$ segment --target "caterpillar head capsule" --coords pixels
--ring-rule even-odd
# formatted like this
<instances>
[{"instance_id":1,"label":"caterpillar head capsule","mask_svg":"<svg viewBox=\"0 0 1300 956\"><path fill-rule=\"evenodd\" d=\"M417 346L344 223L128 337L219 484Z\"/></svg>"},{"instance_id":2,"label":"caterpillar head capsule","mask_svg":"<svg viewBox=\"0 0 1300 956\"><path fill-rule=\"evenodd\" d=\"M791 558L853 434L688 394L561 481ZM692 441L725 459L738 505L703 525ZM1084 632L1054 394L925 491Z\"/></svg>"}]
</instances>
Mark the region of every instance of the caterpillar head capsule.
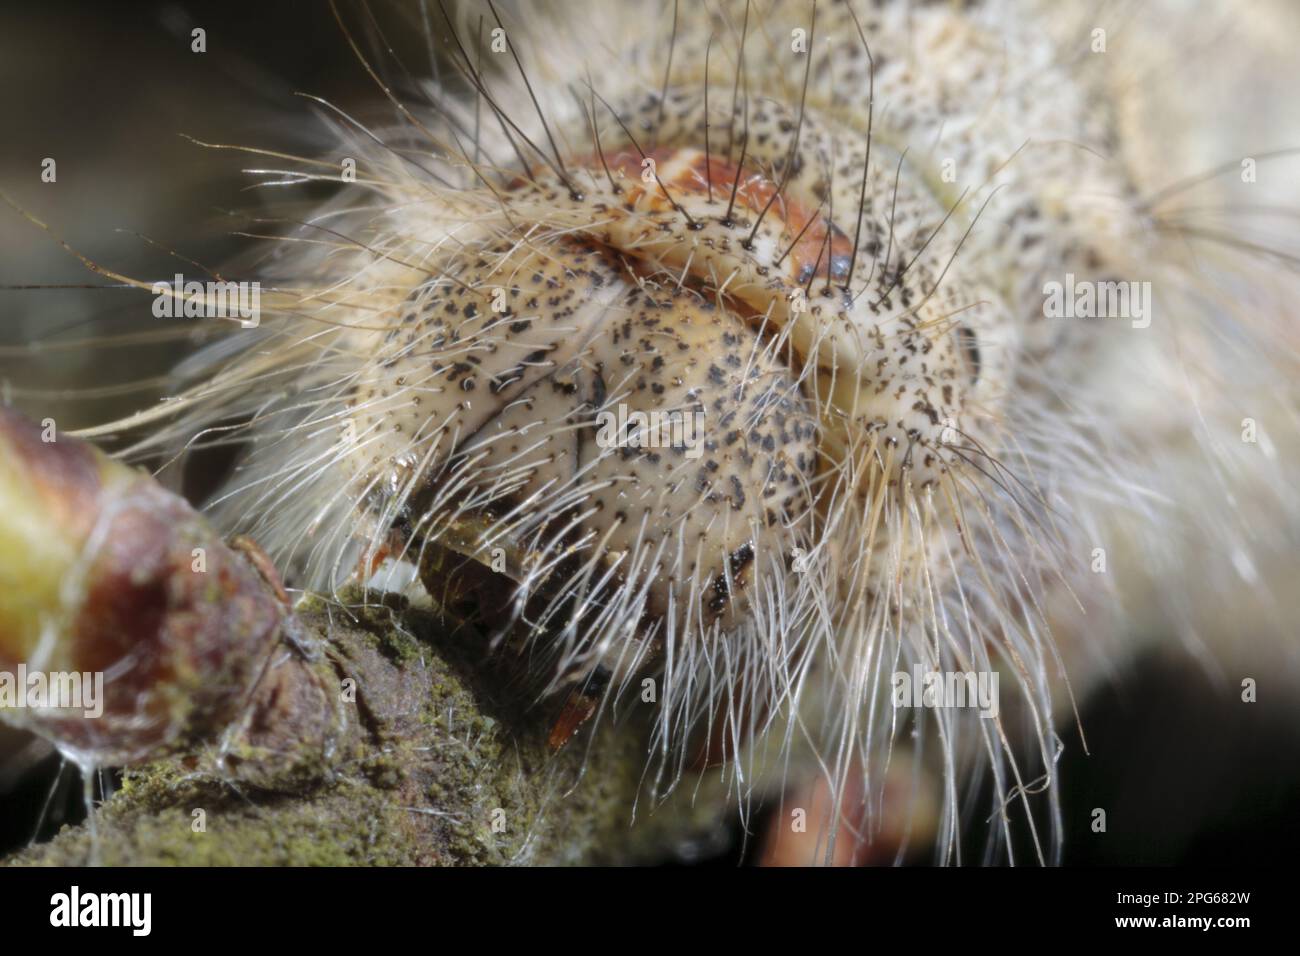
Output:
<instances>
[{"instance_id":1,"label":"caterpillar head capsule","mask_svg":"<svg viewBox=\"0 0 1300 956\"><path fill-rule=\"evenodd\" d=\"M499 550L503 581L473 584L494 627L520 638L552 672L551 686L622 687L634 676L658 669L675 686L696 686L723 667L738 674L723 715L770 714L789 698L798 676L764 666L764 660L804 661L811 643L828 639L826 594L843 590L830 615L874 615L874 601L889 606L890 581L923 568L938 581L950 543L938 518L953 497L948 469L981 443L1005 387L1011 319L998 291L977 272L947 275L961 237L926 255L953 212L929 189L869 163L868 137L842 132L834 154L824 120L769 104L749 118L748 144L731 160L695 145L706 120L702 99L682 90L647 153L629 130L650 123L631 106L602 151L564 162L581 187L543 167L515 179L503 199L507 224L467 225L432 274L385 313L381 329L352 333L346 349L369 356L345 388L340 461L351 476L345 499L364 502L373 536L368 553L408 557L434 574L425 585L447 587L447 548L466 557L459 574L480 580ZM862 207L860 193L890 188L890 210ZM919 501L931 533L899 523ZM835 208L859 209L851 231L836 225ZM777 133L800 124L804 137L792 144Z\"/></svg>"}]
</instances>

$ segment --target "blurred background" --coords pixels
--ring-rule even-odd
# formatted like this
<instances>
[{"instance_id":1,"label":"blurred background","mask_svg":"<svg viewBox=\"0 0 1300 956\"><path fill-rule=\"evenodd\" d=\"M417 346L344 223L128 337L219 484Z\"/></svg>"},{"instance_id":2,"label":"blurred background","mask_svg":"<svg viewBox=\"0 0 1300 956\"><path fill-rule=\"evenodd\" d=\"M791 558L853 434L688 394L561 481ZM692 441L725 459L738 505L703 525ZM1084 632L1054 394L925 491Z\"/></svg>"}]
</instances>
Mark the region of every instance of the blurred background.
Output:
<instances>
[{"instance_id":1,"label":"blurred background","mask_svg":"<svg viewBox=\"0 0 1300 956\"><path fill-rule=\"evenodd\" d=\"M315 156L328 150L329 143L302 92L321 97L363 120L391 117L326 3L199 3L5 2L0 3L0 189L51 230L44 231L7 206L0 205L0 329L0 400L71 429L135 410L158 400L168 368L199 341L195 337L160 339L147 292L116 288L58 245L55 236L107 269L150 281L188 270L190 260L219 269L247 254L252 242L233 234L287 193L252 189L244 169L274 166L269 158L199 146L182 137ZM1282 861L1300 852L1300 696L1294 686L1269 683L1271 657L1246 657L1217 671L1176 655L1147 657L1120 668L1117 681L1081 703L1091 756L1084 754L1073 727L1062 730L1066 864L1159 864ZM1245 74L1179 69L1166 81L1201 84L1205 94L1183 97L1204 111L1186 148L1162 156L1168 182L1222 160L1225 126L1242 138L1267 134L1260 146L1300 145L1300 119L1282 110L1300 84L1293 42L1300 19L1293 4L1251 3L1250 10L1273 9L1275 17L1227 17L1252 54ZM0 854L50 834L84 814L77 774L23 735L0 726ZM395 61L379 53L388 45L417 77L429 73L419 3L377 3L369 8L343 2L340 12L374 63ZM756 859L756 841L742 854L737 832L731 846L689 854L686 863L729 865ZM1249 649L1252 628L1276 628L1276 623L1230 614L1219 623ZM1240 702L1242 675L1260 680L1259 703ZM1090 831L1093 807L1107 808L1107 833ZM328 192L294 187L293 201L316 202ZM194 27L205 29L207 53L190 52ZM55 159L57 181L41 182L42 161ZM1219 17L1204 30L1210 42L1223 43ZM927 863L931 850L917 846L910 859ZM1278 17L1293 28L1277 35ZM393 86L408 86L396 69ZM977 838L967 857L979 859Z\"/></svg>"}]
</instances>

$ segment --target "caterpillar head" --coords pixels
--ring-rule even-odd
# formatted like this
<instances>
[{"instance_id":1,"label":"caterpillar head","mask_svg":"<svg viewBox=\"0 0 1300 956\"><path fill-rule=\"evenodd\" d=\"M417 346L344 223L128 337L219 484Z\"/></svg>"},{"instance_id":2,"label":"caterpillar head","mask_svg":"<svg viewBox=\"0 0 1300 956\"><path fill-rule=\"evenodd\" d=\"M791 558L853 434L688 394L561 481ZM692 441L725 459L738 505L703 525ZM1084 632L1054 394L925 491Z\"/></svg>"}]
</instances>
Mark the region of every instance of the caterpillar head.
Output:
<instances>
[{"instance_id":1,"label":"caterpillar head","mask_svg":"<svg viewBox=\"0 0 1300 956\"><path fill-rule=\"evenodd\" d=\"M934 240L955 211L927 188L870 161L866 132L830 135L816 109L798 114L773 100L755 108L730 160L702 144L704 128L745 122L740 114L706 115L701 96L669 90L670 111L650 129L657 144L647 152L631 129L649 127L658 103L609 108L617 123L594 154L575 154L515 176L506 190L459 194L456 202L480 206L483 219L455 232L455 247L420 269L427 275L370 330L355 332L347 350L368 357L347 382L342 460L354 475L348 499L366 502L379 547L434 569L435 585L466 575L497 629L523 635L535 659L552 660L553 687L579 680L586 689L661 670L672 685L697 686L710 673L730 673L723 714L770 713L788 698L813 645L831 642L848 613L882 621L918 607L911 595L889 595L891 578L923 572L940 579L952 486L951 468L979 437L1004 392L1011 313L978 274L947 275L955 246ZM910 507L936 525L930 533L903 520ZM1004 345L984 362L979 341ZM447 549L467 559L449 572ZM496 581L480 580L497 554ZM682 695L681 707L701 708L695 695ZM772 659L796 662L792 672L771 666ZM848 208L845 229L832 216Z\"/></svg>"},{"instance_id":2,"label":"caterpillar head","mask_svg":"<svg viewBox=\"0 0 1300 956\"><path fill-rule=\"evenodd\" d=\"M387 157L376 180L392 203L379 213L339 211L331 231L351 242L292 264L320 287L294 306L324 319L318 331L271 322L249 337L281 348L254 347L221 387L233 397L252 374L282 382L286 397L260 410L253 445L218 507L311 585L328 585L391 556L420 567L428 590L466 604L545 675L547 689L622 690L635 677L654 674L665 686L657 732L678 743L709 715L740 737L797 708L807 674L838 684L826 661L848 654L850 710L871 696L862 667L885 651L933 660L950 652L977 664L1022 624L1020 599L980 587L995 620L937 650L937 608L955 580L973 581L1010 556L1009 537L1027 523L998 463L1024 332L992 221L976 232L1009 154L977 155L963 192L908 155L903 129L875 121L875 91L907 85L870 55L866 36L890 33L889 17L860 23L848 5L821 11L824 46L764 69L747 50L744 4L682 32L679 58L659 90L592 82L572 69L533 117L503 107L512 77L475 68L449 21L452 58L499 119L500 137L481 133L476 155L450 151L432 169ZM711 72L709 36L736 25L732 92ZM468 119L450 108L431 136L456 142ZM553 75L558 66L514 44L531 69ZM813 9L795 3L781 15L801 27ZM997 553L968 561L981 536ZM830 733L857 734L841 713ZM792 76L800 96L781 93Z\"/></svg>"}]
</instances>

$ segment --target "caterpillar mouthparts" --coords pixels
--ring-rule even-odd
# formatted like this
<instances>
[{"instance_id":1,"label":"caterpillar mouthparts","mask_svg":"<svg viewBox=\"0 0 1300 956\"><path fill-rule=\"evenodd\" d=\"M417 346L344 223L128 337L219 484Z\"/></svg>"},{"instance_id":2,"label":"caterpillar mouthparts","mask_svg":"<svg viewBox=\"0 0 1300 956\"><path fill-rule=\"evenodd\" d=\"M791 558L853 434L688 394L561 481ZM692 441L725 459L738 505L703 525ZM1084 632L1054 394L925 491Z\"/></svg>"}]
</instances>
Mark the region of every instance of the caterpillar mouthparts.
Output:
<instances>
[{"instance_id":1,"label":"caterpillar mouthparts","mask_svg":"<svg viewBox=\"0 0 1300 956\"><path fill-rule=\"evenodd\" d=\"M879 811L896 750L937 769L940 858L959 859L960 779L983 767L994 781L993 842L1010 843L1009 804L1022 805L1039 859L1047 859L1030 795L1043 790L1053 842L1059 835L1056 719L1128 653L1123 601L1148 571L1177 604L1201 586L1178 552L1215 539L1239 571L1300 524L1278 462L1236 447L1236 423L1257 406L1283 431L1294 355L1282 349L1252 378L1275 318L1243 317L1231 301L1248 269L1198 272L1200 261L1137 166L1128 100L1109 60L1076 56L1090 25L999 4L720 1L649 18L625 3L554 11L439 4L435 60L448 69L424 109L409 107L352 46L400 122L374 130L339 111L337 154L290 174L341 186L262 268L262 318L186 360L168 405L90 432L132 434L125 456L185 463L204 447L233 446L235 465L203 511L218 529L254 539L293 587L330 595L358 581L397 592L413 577L434 605L477 620L495 639L482 651L520 662L546 706L557 750L588 723L653 702L645 788L658 800L703 764L725 764L740 803L800 777L821 777L834 820L818 849L830 859L844 817ZM916 674L939 674L981 696L978 708L899 691ZM1240 480L1266 514L1205 515L1229 480ZM267 610L247 634L266 641L284 616L261 592L248 611ZM1055 309L1049 287L1071 297L1071 312Z\"/></svg>"}]
</instances>

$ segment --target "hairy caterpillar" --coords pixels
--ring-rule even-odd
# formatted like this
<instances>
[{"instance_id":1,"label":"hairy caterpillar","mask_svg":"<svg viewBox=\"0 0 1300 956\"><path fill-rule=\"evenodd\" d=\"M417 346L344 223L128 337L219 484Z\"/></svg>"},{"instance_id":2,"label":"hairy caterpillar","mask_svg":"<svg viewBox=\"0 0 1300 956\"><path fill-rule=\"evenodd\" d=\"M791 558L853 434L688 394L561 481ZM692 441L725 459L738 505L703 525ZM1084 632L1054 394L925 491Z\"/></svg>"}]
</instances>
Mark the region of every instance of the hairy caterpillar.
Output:
<instances>
[{"instance_id":1,"label":"hairy caterpillar","mask_svg":"<svg viewBox=\"0 0 1300 956\"><path fill-rule=\"evenodd\" d=\"M564 707L557 744L585 718L626 708L647 676L659 682L649 790L664 793L700 762L725 757L742 799L792 762L828 779L835 819L853 784L879 799L894 743L911 737L944 782L941 845L956 847L962 779L978 763L992 771L1000 816L1056 783L1054 718L1069 712L1070 694L1110 667L1126 636L1110 618L1120 563L1151 570L1173 605L1223 572L1216 561L1183 577L1179 552L1209 539L1239 575L1294 536L1295 501L1266 447L1237 440L1241 418L1263 419L1276 447L1288 448L1292 351L1280 348L1259 373L1260 342L1287 342L1282 312L1225 303L1253 278L1239 261L1214 270L1163 223L1156 183L1137 180L1117 88L1134 81L1093 45L1092 11L1019 17L1019 4L710 4L634 14L628 7L419 10L452 75L429 108L391 94L401 123L389 131L338 120L343 153L354 159L358 181L296 233L263 274L262 323L191 359L176 401L131 420L138 455L238 442L241 460L208 509L221 526L255 537L298 587L332 590L362 571L393 587L402 563L487 617ZM891 676L920 671L1000 673L1001 713L894 708ZM1155 294L1147 315L1049 316L1044 287L1146 281ZM619 411L702 413L700 455L672 440L602 445L598 416ZM1220 479L1250 500L1209 513ZM289 179L338 178L332 164L305 164ZM1096 574L1098 547L1113 569Z\"/></svg>"}]
</instances>

